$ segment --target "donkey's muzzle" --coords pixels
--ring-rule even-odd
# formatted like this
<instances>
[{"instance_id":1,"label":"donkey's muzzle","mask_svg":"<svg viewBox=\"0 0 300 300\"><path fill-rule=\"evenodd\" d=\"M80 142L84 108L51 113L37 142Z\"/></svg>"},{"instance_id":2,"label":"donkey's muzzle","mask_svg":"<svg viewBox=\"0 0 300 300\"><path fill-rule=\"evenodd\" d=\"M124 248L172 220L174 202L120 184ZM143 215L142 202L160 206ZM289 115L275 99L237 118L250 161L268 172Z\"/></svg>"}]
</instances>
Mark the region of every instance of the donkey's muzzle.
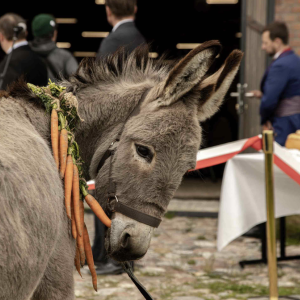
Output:
<instances>
[{"instance_id":1,"label":"donkey's muzzle","mask_svg":"<svg viewBox=\"0 0 300 300\"><path fill-rule=\"evenodd\" d=\"M142 258L146 253L149 247L151 239L153 228L147 225L141 223L137 221L131 219L119 213L115 213L112 221L112 225L109 231L108 236L106 240L106 247L110 256L114 259L118 261L125 261L136 260Z\"/></svg>"},{"instance_id":2,"label":"donkey's muzzle","mask_svg":"<svg viewBox=\"0 0 300 300\"><path fill-rule=\"evenodd\" d=\"M129 230L125 230L121 235L119 243L119 247L112 254L113 258L119 261L125 261L136 260L142 258L146 253L148 249L148 247L143 247L143 246L139 241L140 239L131 235L128 231Z\"/></svg>"}]
</instances>

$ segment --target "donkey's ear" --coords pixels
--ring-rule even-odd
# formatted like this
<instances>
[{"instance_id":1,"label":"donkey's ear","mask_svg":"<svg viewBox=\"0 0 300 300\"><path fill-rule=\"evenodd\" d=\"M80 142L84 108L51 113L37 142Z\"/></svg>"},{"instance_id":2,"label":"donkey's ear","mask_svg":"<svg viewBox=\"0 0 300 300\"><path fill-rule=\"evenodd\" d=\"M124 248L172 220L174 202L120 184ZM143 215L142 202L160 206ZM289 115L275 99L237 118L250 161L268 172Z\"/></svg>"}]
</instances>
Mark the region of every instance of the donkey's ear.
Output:
<instances>
[{"instance_id":1,"label":"donkey's ear","mask_svg":"<svg viewBox=\"0 0 300 300\"><path fill-rule=\"evenodd\" d=\"M227 58L225 62L221 68L216 72L202 81L198 85L194 87L193 92L200 94L198 105L198 111L197 113L199 121L203 121L215 114L218 110L223 101L223 99L227 92L239 68L240 63L243 56L242 52L238 50L234 50Z\"/></svg>"},{"instance_id":2,"label":"donkey's ear","mask_svg":"<svg viewBox=\"0 0 300 300\"><path fill-rule=\"evenodd\" d=\"M199 83L213 62L215 58L219 53L221 49L221 44L217 41L209 41L202 44L196 48L191 51L181 60L175 66L170 72L167 78L163 84L162 93L157 103L161 106L167 106L177 101L181 97L192 89L195 85Z\"/></svg>"}]
</instances>

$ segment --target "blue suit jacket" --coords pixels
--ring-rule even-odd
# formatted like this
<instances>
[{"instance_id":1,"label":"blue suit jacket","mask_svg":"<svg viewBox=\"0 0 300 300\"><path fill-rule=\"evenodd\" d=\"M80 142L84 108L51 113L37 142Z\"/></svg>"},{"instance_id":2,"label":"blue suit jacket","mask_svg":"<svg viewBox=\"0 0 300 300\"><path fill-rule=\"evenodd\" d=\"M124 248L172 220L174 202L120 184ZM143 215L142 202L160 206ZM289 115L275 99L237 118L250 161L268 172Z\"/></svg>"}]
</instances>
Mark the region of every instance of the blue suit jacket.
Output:
<instances>
[{"instance_id":1,"label":"blue suit jacket","mask_svg":"<svg viewBox=\"0 0 300 300\"><path fill-rule=\"evenodd\" d=\"M261 84L261 89L263 93L263 96L261 100L260 110L261 120L261 124L263 124L267 121L273 121L274 116L273 115L279 102L281 99L290 98L294 96L300 95L300 58L291 50L284 52L275 60L271 64L264 74Z\"/></svg>"}]
</instances>

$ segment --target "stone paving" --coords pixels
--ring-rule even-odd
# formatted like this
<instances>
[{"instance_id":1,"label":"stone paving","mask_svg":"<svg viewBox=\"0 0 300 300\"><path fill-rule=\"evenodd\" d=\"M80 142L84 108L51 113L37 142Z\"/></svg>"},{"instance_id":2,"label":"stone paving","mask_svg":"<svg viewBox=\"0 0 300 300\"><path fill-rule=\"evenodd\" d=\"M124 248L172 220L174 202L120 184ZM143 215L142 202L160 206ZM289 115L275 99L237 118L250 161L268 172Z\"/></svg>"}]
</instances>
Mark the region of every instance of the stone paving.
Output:
<instances>
[{"instance_id":1,"label":"stone paving","mask_svg":"<svg viewBox=\"0 0 300 300\"><path fill-rule=\"evenodd\" d=\"M260 259L260 241L254 238L240 237L220 252L216 250L217 219L200 218L175 217L171 219L164 219L159 228L155 230L150 247L145 257L135 264L135 274L155 299L192 300L246 299L254 297L260 297L268 295L268 286L267 267L263 265L249 266L242 270L239 266L238 261L246 259ZM74 270L76 299L95 300L137 300L144 299L126 274L111 276L98 276L98 292L93 291L91 277L84 267L82 279ZM291 261L289 262L282 262L278 264L279 288L280 295L300 295L300 261ZM92 241L94 236L93 215L85 213L87 227ZM300 246L288 246L286 255L300 255Z\"/></svg>"}]
</instances>

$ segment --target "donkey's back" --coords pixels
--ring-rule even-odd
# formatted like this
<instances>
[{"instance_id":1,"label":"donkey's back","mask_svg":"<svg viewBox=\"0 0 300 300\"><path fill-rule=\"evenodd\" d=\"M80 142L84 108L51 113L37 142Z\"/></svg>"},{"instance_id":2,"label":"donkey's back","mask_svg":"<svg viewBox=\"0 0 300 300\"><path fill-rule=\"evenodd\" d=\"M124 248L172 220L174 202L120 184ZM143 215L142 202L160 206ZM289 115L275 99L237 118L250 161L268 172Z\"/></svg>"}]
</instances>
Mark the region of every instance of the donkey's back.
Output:
<instances>
[{"instance_id":1,"label":"donkey's back","mask_svg":"<svg viewBox=\"0 0 300 300\"><path fill-rule=\"evenodd\" d=\"M73 299L73 269L74 245L68 234L68 223L63 206L63 189L50 149L46 142L37 131L31 122L27 108L19 101L9 98L1 98L0 103L0 254L0 300L51 299Z\"/></svg>"}]
</instances>

